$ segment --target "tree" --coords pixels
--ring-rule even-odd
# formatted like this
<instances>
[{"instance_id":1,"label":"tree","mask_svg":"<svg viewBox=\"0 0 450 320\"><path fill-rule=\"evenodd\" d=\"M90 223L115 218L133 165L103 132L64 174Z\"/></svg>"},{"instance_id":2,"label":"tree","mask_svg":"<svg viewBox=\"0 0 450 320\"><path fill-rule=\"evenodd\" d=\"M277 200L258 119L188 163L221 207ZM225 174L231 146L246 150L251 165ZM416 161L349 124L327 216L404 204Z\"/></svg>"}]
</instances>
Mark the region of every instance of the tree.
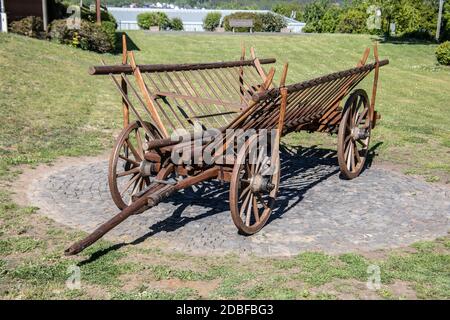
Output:
<instances>
[{"instance_id":1,"label":"tree","mask_svg":"<svg viewBox=\"0 0 450 320\"><path fill-rule=\"evenodd\" d=\"M444 6L443 19L444 23L443 26L443 30L442 37L445 41L445 39L450 40L450 2L447 1Z\"/></svg>"},{"instance_id":2,"label":"tree","mask_svg":"<svg viewBox=\"0 0 450 320\"><path fill-rule=\"evenodd\" d=\"M203 21L203 28L208 31L215 31L216 28L219 27L221 18L221 13L219 12L211 12L207 14Z\"/></svg>"},{"instance_id":3,"label":"tree","mask_svg":"<svg viewBox=\"0 0 450 320\"><path fill-rule=\"evenodd\" d=\"M340 15L342 14L342 10L340 6L336 5L333 5L329 7L329 8L325 13L322 19L321 20L321 32L328 33L334 33L340 20Z\"/></svg>"},{"instance_id":4,"label":"tree","mask_svg":"<svg viewBox=\"0 0 450 320\"><path fill-rule=\"evenodd\" d=\"M305 29L304 27L305 32L322 32L322 23L321 21L331 4L331 0L316 0L313 2L309 3L305 6L304 15L304 19L306 23Z\"/></svg>"},{"instance_id":5,"label":"tree","mask_svg":"<svg viewBox=\"0 0 450 320\"><path fill-rule=\"evenodd\" d=\"M336 28L337 32L344 33L366 33L368 32L366 24L367 18L367 14L363 11L356 9L350 9L341 15L339 23Z\"/></svg>"},{"instance_id":6,"label":"tree","mask_svg":"<svg viewBox=\"0 0 450 320\"><path fill-rule=\"evenodd\" d=\"M262 30L265 32L280 32L282 28L286 28L287 24L283 16L276 14L271 13L269 12L270 13L261 14L262 26Z\"/></svg>"}]
</instances>

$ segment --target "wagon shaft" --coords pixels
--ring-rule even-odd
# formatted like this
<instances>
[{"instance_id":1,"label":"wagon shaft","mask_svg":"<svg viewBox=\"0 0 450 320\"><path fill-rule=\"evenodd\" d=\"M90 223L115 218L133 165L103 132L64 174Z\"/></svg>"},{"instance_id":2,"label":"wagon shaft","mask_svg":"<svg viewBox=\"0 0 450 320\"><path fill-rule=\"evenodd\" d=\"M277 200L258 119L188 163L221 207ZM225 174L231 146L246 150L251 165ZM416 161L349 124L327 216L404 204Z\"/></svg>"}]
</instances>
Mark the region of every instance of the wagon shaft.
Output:
<instances>
[{"instance_id":1,"label":"wagon shaft","mask_svg":"<svg viewBox=\"0 0 450 320\"><path fill-rule=\"evenodd\" d=\"M73 255L77 254L94 243L119 224L132 215L142 211L143 208L148 209L155 206L175 192L186 188L201 182L207 180L217 177L219 172L218 168L214 167L207 170L196 176L185 179L175 184L155 183L149 186L145 192L140 197L136 197L132 203L111 219L100 226L85 238L77 242L64 251L66 255Z\"/></svg>"},{"instance_id":2,"label":"wagon shaft","mask_svg":"<svg viewBox=\"0 0 450 320\"><path fill-rule=\"evenodd\" d=\"M146 207L150 208L158 204L163 199L176 191L174 187L169 185L163 185L163 188L159 185L155 185L153 190L158 189L152 193L152 190L147 191L143 196L133 202L133 203L111 219L100 226L87 237L80 241L75 243L69 248L65 250L65 255L75 255L91 245L120 223L143 208Z\"/></svg>"}]
</instances>

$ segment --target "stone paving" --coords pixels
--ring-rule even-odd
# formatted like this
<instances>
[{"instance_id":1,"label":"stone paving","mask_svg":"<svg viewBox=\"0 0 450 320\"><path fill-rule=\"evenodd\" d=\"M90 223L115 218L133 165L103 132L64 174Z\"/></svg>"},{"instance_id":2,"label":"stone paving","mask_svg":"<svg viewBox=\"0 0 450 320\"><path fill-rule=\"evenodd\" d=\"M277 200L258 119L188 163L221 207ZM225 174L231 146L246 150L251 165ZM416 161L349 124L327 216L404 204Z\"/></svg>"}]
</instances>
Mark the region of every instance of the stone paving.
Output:
<instances>
[{"instance_id":1,"label":"stone paving","mask_svg":"<svg viewBox=\"0 0 450 320\"><path fill-rule=\"evenodd\" d=\"M260 256L283 256L294 255L307 250L320 250L330 253L356 252L403 246L421 240L433 239L447 234L450 229L450 189L443 186L429 184L403 174L376 167L369 168L357 179L350 181L340 179L335 155L315 149L300 149L295 152L283 152L282 157L282 175L277 207L267 225L257 234L248 237L239 235L231 219L228 206L228 185L217 182L208 182L176 194L164 202L142 214L131 217L111 232L109 238L118 241L142 242L149 238L162 240L167 249L199 254L251 253ZM40 212L60 223L86 231L91 231L118 212L110 197L107 182L107 160L96 160L63 168L33 180L27 193L30 204L40 207Z\"/></svg>"}]
</instances>

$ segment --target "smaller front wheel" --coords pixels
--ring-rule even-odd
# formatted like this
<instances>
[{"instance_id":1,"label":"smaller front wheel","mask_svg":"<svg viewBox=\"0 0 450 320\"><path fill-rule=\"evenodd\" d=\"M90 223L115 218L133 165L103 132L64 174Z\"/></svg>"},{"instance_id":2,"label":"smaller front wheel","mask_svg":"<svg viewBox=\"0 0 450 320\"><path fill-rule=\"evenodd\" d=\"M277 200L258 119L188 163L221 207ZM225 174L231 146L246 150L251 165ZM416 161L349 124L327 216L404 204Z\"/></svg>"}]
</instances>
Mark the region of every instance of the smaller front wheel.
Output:
<instances>
[{"instance_id":1,"label":"smaller front wheel","mask_svg":"<svg viewBox=\"0 0 450 320\"><path fill-rule=\"evenodd\" d=\"M233 169L230 186L230 209L233 222L241 233L248 235L256 233L265 225L269 218L273 208L278 190L280 177L280 161L278 153L273 156L270 149L265 146L257 148L256 144L257 140L257 136L252 136L245 144L239 152L236 158L236 162Z\"/></svg>"},{"instance_id":2,"label":"smaller front wheel","mask_svg":"<svg viewBox=\"0 0 450 320\"><path fill-rule=\"evenodd\" d=\"M368 154L371 130L369 106L369 100L367 94L364 90L358 89L351 94L347 101L343 110L343 115L339 126L338 139L338 160L341 172L344 178L349 179L353 179L359 176L364 166Z\"/></svg>"}]
</instances>

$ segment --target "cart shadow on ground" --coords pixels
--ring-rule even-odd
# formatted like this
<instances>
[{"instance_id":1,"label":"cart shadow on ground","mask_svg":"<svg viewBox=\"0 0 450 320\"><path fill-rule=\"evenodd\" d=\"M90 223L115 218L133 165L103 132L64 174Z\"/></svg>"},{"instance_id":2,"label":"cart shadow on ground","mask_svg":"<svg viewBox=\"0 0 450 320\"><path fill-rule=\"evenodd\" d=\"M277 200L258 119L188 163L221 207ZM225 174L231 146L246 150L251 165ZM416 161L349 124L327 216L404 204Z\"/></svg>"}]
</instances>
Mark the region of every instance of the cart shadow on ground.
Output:
<instances>
[{"instance_id":1,"label":"cart shadow on ground","mask_svg":"<svg viewBox=\"0 0 450 320\"><path fill-rule=\"evenodd\" d=\"M279 191L277 197L275 208L267 224L268 225L281 217L303 200L305 194L308 190L335 175L339 174L339 169L336 150L320 148L316 146L306 147L299 146L293 147L281 146L281 175ZM163 220L158 221L149 227L149 232L131 242L115 244L105 249L97 251L88 259L80 263L80 265L92 262L110 251L129 245L136 245L161 232L172 232L190 223L215 215L229 213L229 203L228 198L229 184L212 181L200 184L171 196L166 202L170 203L176 207L172 214ZM380 142L371 147L364 169L371 168L377 149L383 144ZM208 210L195 216L183 216L183 212L190 206L200 206Z\"/></svg>"}]
</instances>

